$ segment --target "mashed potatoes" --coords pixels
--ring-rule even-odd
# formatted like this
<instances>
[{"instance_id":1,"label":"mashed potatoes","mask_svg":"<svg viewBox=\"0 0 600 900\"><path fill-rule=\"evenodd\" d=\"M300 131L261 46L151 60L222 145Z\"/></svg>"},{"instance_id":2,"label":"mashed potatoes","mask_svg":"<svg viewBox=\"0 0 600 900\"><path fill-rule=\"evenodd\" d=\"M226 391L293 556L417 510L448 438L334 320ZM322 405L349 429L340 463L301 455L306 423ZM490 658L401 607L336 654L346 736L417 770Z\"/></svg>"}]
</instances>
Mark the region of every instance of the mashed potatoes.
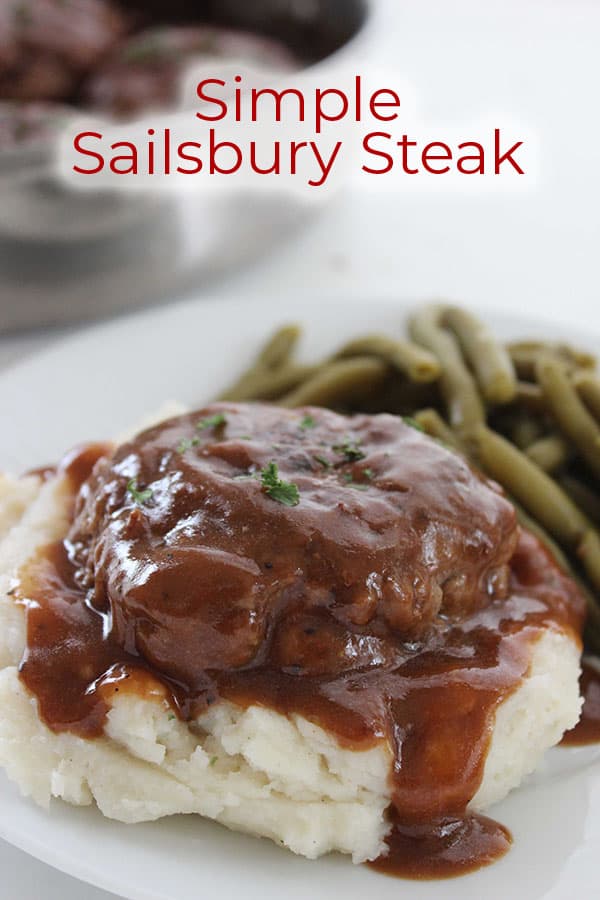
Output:
<instances>
[{"instance_id":1,"label":"mashed potatoes","mask_svg":"<svg viewBox=\"0 0 600 900\"><path fill-rule=\"evenodd\" d=\"M285 716L255 705L245 709L222 700L189 726L173 716L161 684L143 698L124 689L112 695L104 738L89 741L68 733L54 734L37 717L37 702L19 680L17 668L25 647L24 610L9 596L17 572L38 547L63 536L66 528L66 489L59 477L45 483L35 477L0 482L0 763L24 794L46 807L53 796L76 805L96 804L105 815L131 824L177 813L198 813L236 829L263 836L310 858L335 850L350 854L357 863L380 855L389 826L383 814L390 801L391 748L383 741L368 751L344 750L332 735L298 715ZM536 767L544 751L578 720L580 705L578 688L579 652L576 643L558 631L548 629L532 647L529 674L517 691L499 706L482 782L470 805L478 811L501 799Z\"/></svg>"}]
</instances>

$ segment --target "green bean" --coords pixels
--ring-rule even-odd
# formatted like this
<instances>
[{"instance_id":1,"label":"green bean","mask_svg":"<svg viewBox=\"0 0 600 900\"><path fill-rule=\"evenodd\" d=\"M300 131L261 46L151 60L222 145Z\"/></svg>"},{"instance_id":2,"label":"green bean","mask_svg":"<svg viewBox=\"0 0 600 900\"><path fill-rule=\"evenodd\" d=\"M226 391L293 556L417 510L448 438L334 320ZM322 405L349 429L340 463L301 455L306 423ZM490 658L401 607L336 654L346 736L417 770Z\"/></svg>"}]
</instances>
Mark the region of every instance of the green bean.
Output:
<instances>
[{"instance_id":1,"label":"green bean","mask_svg":"<svg viewBox=\"0 0 600 900\"><path fill-rule=\"evenodd\" d=\"M535 367L538 357L542 354L549 354L560 359L567 364L570 370L583 369L594 369L596 365L596 360L594 356L586 351L582 351L565 344L549 342L531 341L522 341L508 344L507 349L520 378L531 381L535 379Z\"/></svg>"},{"instance_id":2,"label":"green bean","mask_svg":"<svg viewBox=\"0 0 600 900\"><path fill-rule=\"evenodd\" d=\"M423 430L427 434L442 441L454 450L461 450L461 446L456 435L435 409L427 408L414 413L412 417L415 421Z\"/></svg>"},{"instance_id":3,"label":"green bean","mask_svg":"<svg viewBox=\"0 0 600 900\"><path fill-rule=\"evenodd\" d=\"M412 415L415 410L435 404L437 398L434 389L435 383L414 382L390 368L387 376L382 386L378 385L368 393L356 398L356 402L348 402L344 404L344 408L353 411L376 414L383 412L399 415Z\"/></svg>"},{"instance_id":4,"label":"green bean","mask_svg":"<svg viewBox=\"0 0 600 900\"><path fill-rule=\"evenodd\" d=\"M559 478L559 483L564 490L584 513L596 522L600 523L600 495L586 484L577 478L570 474L564 474Z\"/></svg>"},{"instance_id":5,"label":"green bean","mask_svg":"<svg viewBox=\"0 0 600 900\"><path fill-rule=\"evenodd\" d=\"M260 351L252 365L228 388L220 395L219 399L235 401L253 399L258 399L256 392L258 383L260 391L268 381L268 376L278 369L282 368L288 363L301 332L298 325L287 325L277 330L269 339ZM283 390L288 390L295 385L293 383Z\"/></svg>"},{"instance_id":6,"label":"green bean","mask_svg":"<svg viewBox=\"0 0 600 900\"><path fill-rule=\"evenodd\" d=\"M288 362L301 334L301 327L295 324L291 324L282 327L275 332L258 354L256 361L256 367L262 369L276 369Z\"/></svg>"},{"instance_id":7,"label":"green bean","mask_svg":"<svg viewBox=\"0 0 600 900\"><path fill-rule=\"evenodd\" d=\"M517 387L516 401L524 408L531 413L539 415L547 413L547 405L542 391L537 384L532 384L522 381L518 381Z\"/></svg>"},{"instance_id":8,"label":"green bean","mask_svg":"<svg viewBox=\"0 0 600 900\"><path fill-rule=\"evenodd\" d=\"M335 361L324 365L310 378L280 399L280 405L287 407L294 407L306 405L319 405L324 406L338 404L366 392L383 383L389 370L388 366L380 360L369 357L357 357L353 359Z\"/></svg>"},{"instance_id":9,"label":"green bean","mask_svg":"<svg viewBox=\"0 0 600 900\"><path fill-rule=\"evenodd\" d=\"M361 356L374 356L380 358L407 375L411 381L428 383L436 380L440 374L440 366L435 356L423 348L408 341L395 340L383 335L368 335L347 343L335 355L333 359Z\"/></svg>"},{"instance_id":10,"label":"green bean","mask_svg":"<svg viewBox=\"0 0 600 900\"><path fill-rule=\"evenodd\" d=\"M595 418L600 422L600 380L592 374L580 372L575 376L574 381L577 390L587 407Z\"/></svg>"},{"instance_id":11,"label":"green bean","mask_svg":"<svg viewBox=\"0 0 600 900\"><path fill-rule=\"evenodd\" d=\"M532 444L537 441L542 433L542 429L540 423L530 415L522 414L515 417L509 433L512 441L519 449L524 450Z\"/></svg>"},{"instance_id":12,"label":"green bean","mask_svg":"<svg viewBox=\"0 0 600 900\"><path fill-rule=\"evenodd\" d=\"M525 451L527 456L542 469L546 472L552 473L564 466L572 455L568 444L560 435L554 434L538 439L527 446Z\"/></svg>"},{"instance_id":13,"label":"green bean","mask_svg":"<svg viewBox=\"0 0 600 900\"><path fill-rule=\"evenodd\" d=\"M519 379L526 382L530 382L534 380L535 362L537 354L528 351L507 347L508 351L515 370Z\"/></svg>"},{"instance_id":14,"label":"green bean","mask_svg":"<svg viewBox=\"0 0 600 900\"><path fill-rule=\"evenodd\" d=\"M526 510L545 529L562 544L574 549L590 525L589 521L558 485L541 469L507 440L483 425L477 428L471 436L477 458L488 474L502 485Z\"/></svg>"},{"instance_id":15,"label":"green bean","mask_svg":"<svg viewBox=\"0 0 600 900\"><path fill-rule=\"evenodd\" d=\"M246 376L238 384L231 387L220 399L232 401L273 401L297 387L303 382L314 375L321 367L317 365L295 365L291 364L272 371L263 371L257 370Z\"/></svg>"},{"instance_id":16,"label":"green bean","mask_svg":"<svg viewBox=\"0 0 600 900\"><path fill-rule=\"evenodd\" d=\"M561 430L576 447L595 474L600 478L600 427L585 407L568 375L564 364L549 356L540 356L536 364L536 375L550 409Z\"/></svg>"},{"instance_id":17,"label":"green bean","mask_svg":"<svg viewBox=\"0 0 600 900\"><path fill-rule=\"evenodd\" d=\"M508 352L496 339L489 329L475 316L466 310L454 306L445 308L442 321L455 333L463 352L475 375L484 398L494 406L511 402L515 396L517 380L515 370Z\"/></svg>"},{"instance_id":18,"label":"green bean","mask_svg":"<svg viewBox=\"0 0 600 900\"><path fill-rule=\"evenodd\" d=\"M440 321L443 314L443 308L436 306L430 306L414 314L410 319L409 326L412 339L435 354L441 364L440 388L447 408L450 425L468 432L472 428L485 421L485 410L475 381L465 364L456 337L441 326Z\"/></svg>"}]
</instances>

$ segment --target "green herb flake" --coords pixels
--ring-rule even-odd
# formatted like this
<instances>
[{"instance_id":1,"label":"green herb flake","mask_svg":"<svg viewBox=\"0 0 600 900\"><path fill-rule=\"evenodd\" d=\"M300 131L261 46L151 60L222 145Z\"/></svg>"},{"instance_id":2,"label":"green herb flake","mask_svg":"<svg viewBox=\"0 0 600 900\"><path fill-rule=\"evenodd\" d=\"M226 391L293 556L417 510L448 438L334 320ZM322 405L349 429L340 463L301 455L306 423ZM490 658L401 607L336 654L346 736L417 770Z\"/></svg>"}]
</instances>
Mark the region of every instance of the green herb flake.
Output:
<instances>
[{"instance_id":1,"label":"green herb flake","mask_svg":"<svg viewBox=\"0 0 600 900\"><path fill-rule=\"evenodd\" d=\"M209 764L211 767L215 765L218 760L218 756L212 756L210 759Z\"/></svg>"},{"instance_id":2,"label":"green herb flake","mask_svg":"<svg viewBox=\"0 0 600 900\"><path fill-rule=\"evenodd\" d=\"M135 502L141 505L145 503L152 498L153 492L151 488L147 488L143 490L139 490L136 479L131 479L127 484L127 491L132 497Z\"/></svg>"},{"instance_id":3,"label":"green herb flake","mask_svg":"<svg viewBox=\"0 0 600 900\"><path fill-rule=\"evenodd\" d=\"M343 443L334 445L332 448L334 452L345 457L346 462L357 462L365 458L365 454L360 448L360 442L347 439Z\"/></svg>"},{"instance_id":4,"label":"green herb flake","mask_svg":"<svg viewBox=\"0 0 600 900\"><path fill-rule=\"evenodd\" d=\"M366 479L371 480L373 479L374 475L373 470L370 468L364 468L361 473Z\"/></svg>"},{"instance_id":5,"label":"green herb flake","mask_svg":"<svg viewBox=\"0 0 600 900\"><path fill-rule=\"evenodd\" d=\"M368 489L368 485L355 482L351 473L343 473L343 481L350 487L356 490L364 491Z\"/></svg>"},{"instance_id":6,"label":"green herb flake","mask_svg":"<svg viewBox=\"0 0 600 900\"><path fill-rule=\"evenodd\" d=\"M185 453L188 450L195 446L198 446L200 442L198 438L193 438L191 439L182 439L177 447L177 452L181 454Z\"/></svg>"},{"instance_id":7,"label":"green herb flake","mask_svg":"<svg viewBox=\"0 0 600 900\"><path fill-rule=\"evenodd\" d=\"M172 721L176 719L176 715L175 714L171 712L168 716L168 721Z\"/></svg>"},{"instance_id":8,"label":"green herb flake","mask_svg":"<svg viewBox=\"0 0 600 900\"><path fill-rule=\"evenodd\" d=\"M330 469L333 468L333 464L331 462L321 455L314 455L313 458L315 461L326 469Z\"/></svg>"},{"instance_id":9,"label":"green herb flake","mask_svg":"<svg viewBox=\"0 0 600 900\"><path fill-rule=\"evenodd\" d=\"M261 481L264 492L272 499L286 506L293 507L298 505L300 501L300 496L298 488L296 484L292 482L286 482L280 478L277 464L272 460L266 467L261 470Z\"/></svg>"},{"instance_id":10,"label":"green herb flake","mask_svg":"<svg viewBox=\"0 0 600 900\"><path fill-rule=\"evenodd\" d=\"M228 422L225 413L218 413L205 418L196 423L196 429L201 430L213 429L224 426Z\"/></svg>"},{"instance_id":11,"label":"green herb flake","mask_svg":"<svg viewBox=\"0 0 600 900\"><path fill-rule=\"evenodd\" d=\"M299 425L300 429L307 430L315 428L317 424L313 416L309 415L305 415Z\"/></svg>"}]
</instances>

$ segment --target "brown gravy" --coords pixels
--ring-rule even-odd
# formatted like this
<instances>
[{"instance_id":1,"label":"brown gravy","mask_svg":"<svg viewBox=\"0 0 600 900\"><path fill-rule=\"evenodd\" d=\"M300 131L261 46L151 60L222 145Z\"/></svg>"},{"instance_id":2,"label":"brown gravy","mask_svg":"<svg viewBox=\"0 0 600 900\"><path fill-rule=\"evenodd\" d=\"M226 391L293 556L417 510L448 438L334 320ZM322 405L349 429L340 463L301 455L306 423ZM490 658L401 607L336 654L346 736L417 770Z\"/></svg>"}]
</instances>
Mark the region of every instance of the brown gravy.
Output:
<instances>
[{"instance_id":1,"label":"brown gravy","mask_svg":"<svg viewBox=\"0 0 600 900\"><path fill-rule=\"evenodd\" d=\"M50 728L90 737L101 736L110 693L123 688L145 691L158 678L181 718L193 718L219 698L299 713L336 734L341 744L359 750L386 739L396 759L392 788L395 823L388 856L372 865L386 872L424 878L454 875L484 865L506 852L511 838L503 827L466 811L479 786L497 707L527 675L531 644L548 625L579 635L585 602L535 537L518 529L513 511L496 486L475 473L460 458L392 415L344 417L321 409L287 411L266 406L222 404L152 428L90 468L102 447L72 458L67 468L77 494L72 526L65 540L45 550L22 574L19 596L27 608L28 643L19 674L38 699L40 715ZM275 460L280 481L298 487L298 503L285 506L261 476ZM225 423L205 426L215 415L225 416Z\"/></svg>"},{"instance_id":2,"label":"brown gravy","mask_svg":"<svg viewBox=\"0 0 600 900\"><path fill-rule=\"evenodd\" d=\"M565 746L580 746L600 742L600 674L597 669L585 661L582 665L582 674L580 680L580 690L584 700L580 719L576 726L564 735L561 743Z\"/></svg>"},{"instance_id":3,"label":"brown gravy","mask_svg":"<svg viewBox=\"0 0 600 900\"><path fill-rule=\"evenodd\" d=\"M399 877L424 880L459 876L491 863L502 856L510 849L512 838L507 828L490 818L473 813L457 818L448 818L421 826L396 823L386 841L389 849L388 854L368 864L372 868L384 874Z\"/></svg>"}]
</instances>

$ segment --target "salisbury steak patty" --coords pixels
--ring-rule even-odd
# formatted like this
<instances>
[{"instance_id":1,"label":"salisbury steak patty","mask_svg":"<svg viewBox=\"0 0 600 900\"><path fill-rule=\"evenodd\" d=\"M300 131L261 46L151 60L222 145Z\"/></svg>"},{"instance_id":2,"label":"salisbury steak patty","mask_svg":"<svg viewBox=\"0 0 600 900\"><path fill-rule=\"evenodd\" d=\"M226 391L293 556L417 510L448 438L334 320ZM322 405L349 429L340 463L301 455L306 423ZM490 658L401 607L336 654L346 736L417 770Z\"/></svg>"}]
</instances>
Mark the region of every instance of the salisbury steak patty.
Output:
<instances>
[{"instance_id":1,"label":"salisbury steak patty","mask_svg":"<svg viewBox=\"0 0 600 900\"><path fill-rule=\"evenodd\" d=\"M507 593L509 561L517 543L515 513L496 485L472 471L464 460L400 419L389 415L347 417L314 407L290 411L262 405L219 404L164 422L118 448L113 457L101 459L81 491L67 546L79 580L94 608L108 613L111 635L129 652L141 655L166 674L193 682L202 669L224 669L259 662L267 647L279 664L315 674L368 665L386 655L386 638L417 639L438 616L459 617ZM322 652L315 645L315 632L321 635Z\"/></svg>"}]
</instances>

